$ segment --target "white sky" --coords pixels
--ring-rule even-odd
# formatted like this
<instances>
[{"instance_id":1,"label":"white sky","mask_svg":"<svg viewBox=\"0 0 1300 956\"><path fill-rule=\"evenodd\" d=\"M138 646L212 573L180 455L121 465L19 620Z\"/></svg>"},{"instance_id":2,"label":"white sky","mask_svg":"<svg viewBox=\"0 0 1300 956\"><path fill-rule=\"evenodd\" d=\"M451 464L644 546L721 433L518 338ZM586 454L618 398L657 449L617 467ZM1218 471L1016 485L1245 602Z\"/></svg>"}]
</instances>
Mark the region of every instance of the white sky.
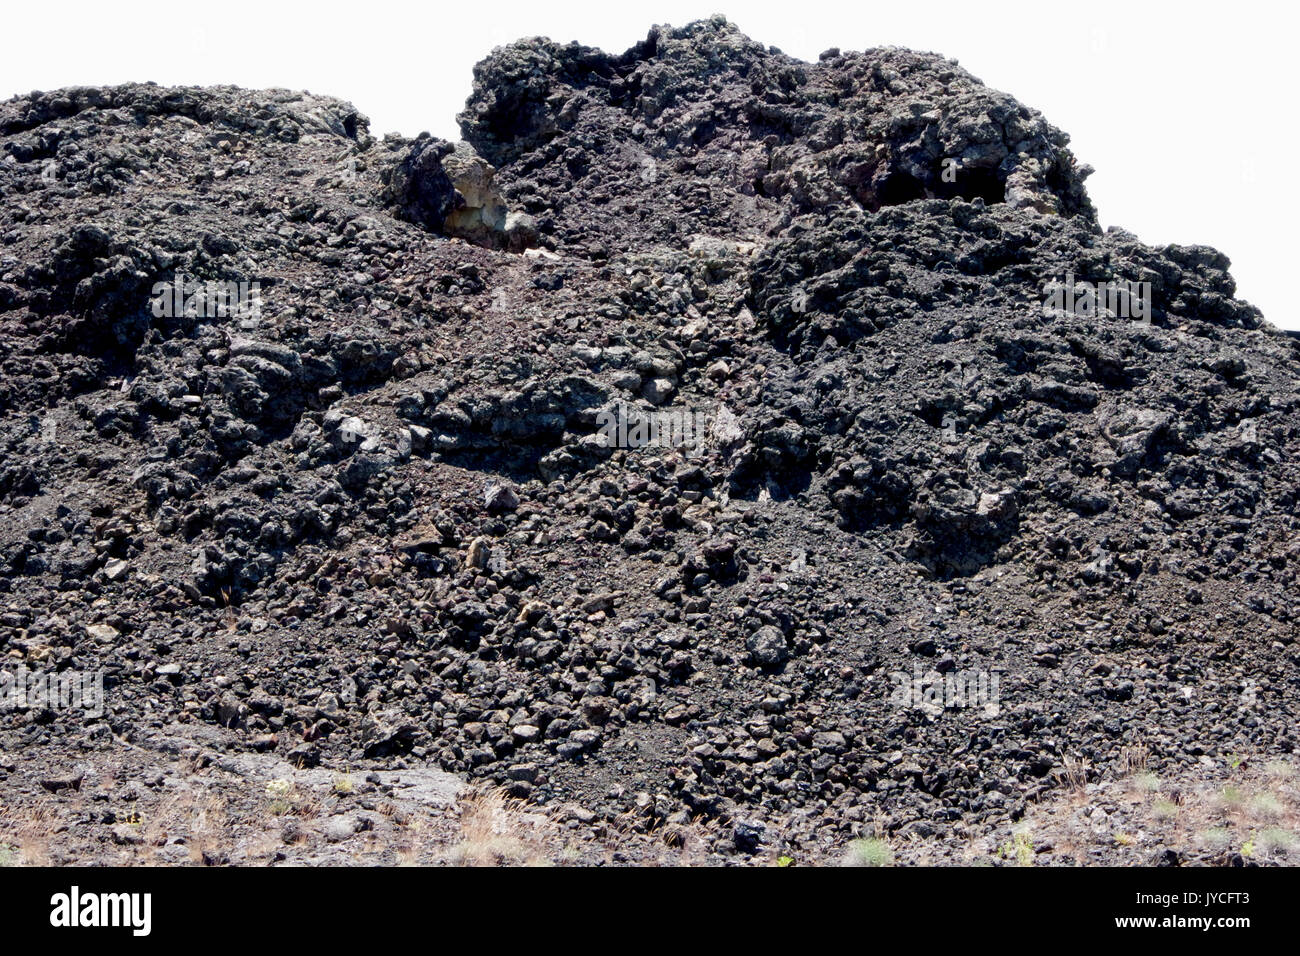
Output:
<instances>
[{"instance_id":1,"label":"white sky","mask_svg":"<svg viewBox=\"0 0 1300 956\"><path fill-rule=\"evenodd\" d=\"M369 2L280 4L266 0L203 4L63 0L59 3L14 3L4 9L5 54L0 60L0 99L38 89L152 80L161 83L305 89L349 100L371 119L373 134L428 132L458 139L454 118L469 92L472 66L493 47L525 36L544 35L621 52L645 36L653 22L679 25L720 11L756 40L808 61L832 45L847 50L895 44L950 56L990 86L1007 91L1071 135L1075 155L1098 170L1087 183L1104 225L1120 225L1151 243L1212 244L1231 258L1240 296L1259 306L1274 325L1300 329L1300 314L1290 299L1292 233L1300 208L1291 168L1300 140L1295 121L1295 15L1277 0L1218 3L1097 0L1084 5L990 0L898 0L894 3L785 0L671 0L631 3L588 0L482 0L476 3Z\"/></svg>"}]
</instances>

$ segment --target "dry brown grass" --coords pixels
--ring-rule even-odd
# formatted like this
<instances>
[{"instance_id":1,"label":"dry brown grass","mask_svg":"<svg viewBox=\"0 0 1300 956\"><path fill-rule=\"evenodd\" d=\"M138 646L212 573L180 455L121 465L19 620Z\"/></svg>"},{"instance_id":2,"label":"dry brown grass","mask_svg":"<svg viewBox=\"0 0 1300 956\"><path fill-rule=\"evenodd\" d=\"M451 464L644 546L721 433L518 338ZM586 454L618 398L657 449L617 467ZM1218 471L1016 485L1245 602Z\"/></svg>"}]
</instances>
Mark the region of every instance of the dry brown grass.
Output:
<instances>
[{"instance_id":1,"label":"dry brown grass","mask_svg":"<svg viewBox=\"0 0 1300 956\"><path fill-rule=\"evenodd\" d=\"M1061 766L1052 771L1053 775L1063 787L1071 791L1082 792L1088 783L1091 764L1086 758L1076 758L1070 755L1063 756Z\"/></svg>"},{"instance_id":2,"label":"dry brown grass","mask_svg":"<svg viewBox=\"0 0 1300 956\"><path fill-rule=\"evenodd\" d=\"M501 791L493 789L472 793L462 801L460 821L461 839L444 854L445 862L458 866L524 865L528 866L545 865L549 862L544 850L522 819L521 804L505 796Z\"/></svg>"},{"instance_id":3,"label":"dry brown grass","mask_svg":"<svg viewBox=\"0 0 1300 956\"><path fill-rule=\"evenodd\" d=\"M1259 761L1232 756L1209 766L1165 769L1163 778L1150 771L1150 754L1141 746L1127 749L1110 777L1101 777L1096 795L1069 785L1074 781L1067 765L1058 778L1067 788L1053 799L1035 806L1030 815L1036 830L1048 835L1058 854L1071 856L1081 863L1089 863L1089 849L1106 845L1134 864L1143 864L1157 845L1192 853L1203 862L1225 862L1232 853L1269 863L1296 865L1300 860L1300 780L1294 760ZM1108 817L1099 827L1090 815L1095 806L1107 809Z\"/></svg>"},{"instance_id":4,"label":"dry brown grass","mask_svg":"<svg viewBox=\"0 0 1300 956\"><path fill-rule=\"evenodd\" d=\"M28 809L20 814L9 806L0 806L0 847L5 865L32 866L47 866L52 862L51 847L57 840L58 817L53 807L43 806Z\"/></svg>"},{"instance_id":5,"label":"dry brown grass","mask_svg":"<svg viewBox=\"0 0 1300 956\"><path fill-rule=\"evenodd\" d=\"M280 778L268 782L265 786L267 801L266 811L270 816L280 818L291 816L304 820L314 820L320 818L323 808L323 802L320 794L299 788L295 782L288 778Z\"/></svg>"},{"instance_id":6,"label":"dry brown grass","mask_svg":"<svg viewBox=\"0 0 1300 956\"><path fill-rule=\"evenodd\" d=\"M192 860L197 863L203 862L205 853L215 854L228 848L229 822L227 800L218 794L207 793L191 811L190 844Z\"/></svg>"},{"instance_id":7,"label":"dry brown grass","mask_svg":"<svg viewBox=\"0 0 1300 956\"><path fill-rule=\"evenodd\" d=\"M1144 745L1139 744L1126 747L1122 749L1120 759L1120 771L1122 775L1130 776L1146 772L1149 768L1150 758L1149 749Z\"/></svg>"}]
</instances>

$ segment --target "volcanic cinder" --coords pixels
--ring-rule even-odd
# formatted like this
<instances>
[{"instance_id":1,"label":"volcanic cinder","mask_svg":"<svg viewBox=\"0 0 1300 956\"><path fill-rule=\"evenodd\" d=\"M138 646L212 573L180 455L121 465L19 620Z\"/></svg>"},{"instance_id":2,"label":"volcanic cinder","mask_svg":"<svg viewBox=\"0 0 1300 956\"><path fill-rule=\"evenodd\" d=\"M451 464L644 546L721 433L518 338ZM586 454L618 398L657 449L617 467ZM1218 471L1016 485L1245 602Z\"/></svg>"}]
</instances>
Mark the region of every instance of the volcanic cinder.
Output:
<instances>
[{"instance_id":1,"label":"volcanic cinder","mask_svg":"<svg viewBox=\"0 0 1300 956\"><path fill-rule=\"evenodd\" d=\"M1101 230L1064 132L940 56L887 47L799 62L715 19L652 32L623 55L535 38L495 50L476 67L458 142L373 136L351 104L305 93L135 85L35 93L0 105L0 669L103 673L103 714L45 703L0 709L0 829L49 800L157 801L217 770L251 778L353 773L361 790L335 786L323 848L393 822L373 809L376 796L490 785L564 827L580 858L636 861L696 838L701 860L830 859L853 837L878 836L906 860L967 861L1004 843L1013 826L1072 787L1103 787L1134 767L1189 784L1231 761L1290 760L1296 743L1300 346L1235 295L1227 257L1205 246L1148 246L1121 229ZM98 811L76 815L53 858L81 862L141 842ZM1159 836L1107 842L1090 861L1123 861L1126 848L1210 863L1222 849ZM686 448L666 423L707 421L707 440ZM253 862L258 851L233 839L204 862ZM611 414L657 425L609 442ZM313 845L310 826L287 835L280 859ZM1111 284L1132 292L1132 311L1097 293Z\"/></svg>"}]
</instances>

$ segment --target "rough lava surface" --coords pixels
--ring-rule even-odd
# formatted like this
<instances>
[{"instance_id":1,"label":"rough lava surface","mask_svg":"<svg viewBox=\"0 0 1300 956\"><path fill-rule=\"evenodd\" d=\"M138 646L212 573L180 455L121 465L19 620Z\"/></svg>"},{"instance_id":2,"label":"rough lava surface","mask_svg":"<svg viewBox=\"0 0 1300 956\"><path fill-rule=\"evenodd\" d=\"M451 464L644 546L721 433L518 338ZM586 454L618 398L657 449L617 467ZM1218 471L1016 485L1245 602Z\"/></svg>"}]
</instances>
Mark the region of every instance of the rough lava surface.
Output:
<instances>
[{"instance_id":1,"label":"rough lava surface","mask_svg":"<svg viewBox=\"0 0 1300 956\"><path fill-rule=\"evenodd\" d=\"M355 772L382 790L394 776L440 772L501 790L562 826L579 848L620 833L619 863L701 828L706 862L823 858L871 834L935 862L993 856L1014 825L1073 786L1101 787L1140 753L1152 772L1177 780L1237 758L1291 760L1296 744L1300 541L1300 346L1235 295L1227 257L1205 246L1151 246L1098 222L1064 132L940 56L885 48L800 62L716 19L660 28L622 55L534 38L495 50L476 67L458 142L373 136L349 103L304 93L132 85L32 93L0 106L0 667L104 673L105 714L21 707L0 712L0 790L10 811L79 789L78 768L122 764L99 808L185 783L180 771L265 759L299 771ZM600 414L619 407L708 410L715 424L705 448L610 448L597 437ZM1043 308L1045 285L1066 278L1150 283L1150 321ZM898 675L998 675L998 698L986 707L901 706L891 699ZM125 838L99 810L78 815L64 838L82 861ZM236 314L204 300L204 283L256 283L261 308ZM1213 863L1218 849L1162 846L1157 835L1133 852ZM156 288L187 281L186 312L158 316ZM1093 860L1120 860L1130 844L1110 843Z\"/></svg>"}]
</instances>

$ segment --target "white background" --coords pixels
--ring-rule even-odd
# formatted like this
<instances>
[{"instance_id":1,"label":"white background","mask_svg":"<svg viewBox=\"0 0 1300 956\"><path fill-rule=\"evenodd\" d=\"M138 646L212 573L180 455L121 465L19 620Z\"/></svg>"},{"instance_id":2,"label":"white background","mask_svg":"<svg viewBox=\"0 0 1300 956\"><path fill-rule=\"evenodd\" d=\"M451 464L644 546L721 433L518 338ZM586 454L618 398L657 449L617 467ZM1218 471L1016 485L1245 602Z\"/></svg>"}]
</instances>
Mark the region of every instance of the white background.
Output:
<instances>
[{"instance_id":1,"label":"white background","mask_svg":"<svg viewBox=\"0 0 1300 956\"><path fill-rule=\"evenodd\" d=\"M8 3L3 14L4 54L0 61L0 99L37 89L153 80L163 85L213 84L304 89L349 100L372 119L372 133L429 131L449 139L459 138L454 119L470 90L472 65L493 47L525 36L543 35L621 52L645 36L653 22L678 25L722 11L752 38L808 61L833 45L846 50L895 45L943 53L993 87L1007 91L1071 135L1075 156L1098 170L1087 183L1104 225L1121 225L1149 243L1211 244L1231 257L1240 296L1256 304L1276 326L1300 328L1289 287L1298 269L1292 236L1300 205L1295 180L1297 159L1295 19L1282 2L1093 2L1086 4L945 0L744 2L661 0L643 4L585 0L481 0L475 3L328 2L278 5L267 0L193 5L170 2Z\"/></svg>"}]
</instances>

